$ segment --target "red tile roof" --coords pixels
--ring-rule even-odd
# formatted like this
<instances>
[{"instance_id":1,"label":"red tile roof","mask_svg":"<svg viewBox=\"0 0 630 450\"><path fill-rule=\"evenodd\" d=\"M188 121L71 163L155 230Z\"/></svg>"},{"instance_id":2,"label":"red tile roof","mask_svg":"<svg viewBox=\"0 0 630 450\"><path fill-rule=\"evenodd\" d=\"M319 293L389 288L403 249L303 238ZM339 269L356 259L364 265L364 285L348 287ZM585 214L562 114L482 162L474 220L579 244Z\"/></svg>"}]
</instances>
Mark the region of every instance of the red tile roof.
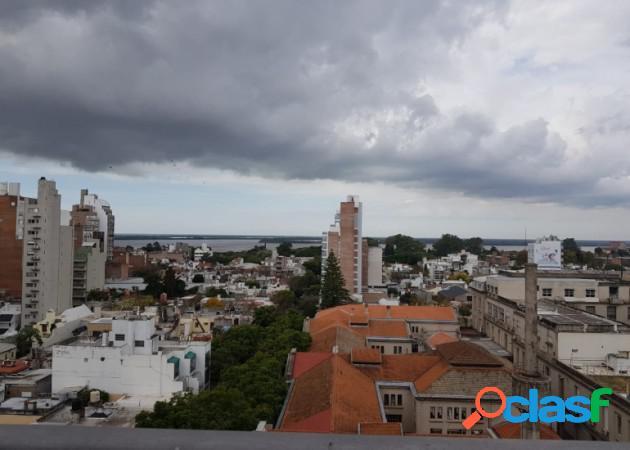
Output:
<instances>
[{"instance_id":1,"label":"red tile roof","mask_svg":"<svg viewBox=\"0 0 630 450\"><path fill-rule=\"evenodd\" d=\"M354 364L380 364L382 361L382 355L380 350L369 348L353 348L351 352L351 362Z\"/></svg>"},{"instance_id":2,"label":"red tile roof","mask_svg":"<svg viewBox=\"0 0 630 450\"><path fill-rule=\"evenodd\" d=\"M17 360L13 361L2 361L0 364L0 375L9 375L16 374L25 370L29 367L29 362L22 360Z\"/></svg>"},{"instance_id":3,"label":"red tile roof","mask_svg":"<svg viewBox=\"0 0 630 450\"><path fill-rule=\"evenodd\" d=\"M280 426L280 431L321 432L356 433L358 424L364 422L382 422L380 407L375 385L371 379L363 374L339 355L334 354L295 378L289 396L285 413Z\"/></svg>"},{"instance_id":4,"label":"red tile roof","mask_svg":"<svg viewBox=\"0 0 630 450\"><path fill-rule=\"evenodd\" d=\"M293 378L297 378L301 376L301 375L322 362L332 357L332 353L326 352L296 352L293 365L293 372L292 374Z\"/></svg>"},{"instance_id":5,"label":"red tile roof","mask_svg":"<svg viewBox=\"0 0 630 450\"><path fill-rule=\"evenodd\" d=\"M427 341L427 343L432 350L435 350L437 346L446 343L452 342L456 342L458 339L448 334L441 332L439 332L432 335Z\"/></svg>"}]
</instances>

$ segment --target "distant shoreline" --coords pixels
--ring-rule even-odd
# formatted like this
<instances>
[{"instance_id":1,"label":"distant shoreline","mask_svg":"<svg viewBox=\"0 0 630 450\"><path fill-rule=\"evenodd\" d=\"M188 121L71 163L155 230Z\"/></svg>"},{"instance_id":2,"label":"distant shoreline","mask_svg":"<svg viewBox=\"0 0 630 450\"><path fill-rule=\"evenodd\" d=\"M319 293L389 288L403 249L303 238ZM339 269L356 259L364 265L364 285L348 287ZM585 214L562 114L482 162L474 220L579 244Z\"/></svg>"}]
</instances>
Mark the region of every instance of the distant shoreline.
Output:
<instances>
[{"instance_id":1,"label":"distant shoreline","mask_svg":"<svg viewBox=\"0 0 630 450\"><path fill-rule=\"evenodd\" d=\"M289 242L299 244L304 244L321 245L321 237L315 236L286 236L280 235L276 236L264 235L208 235L186 234L118 234L114 237L116 241L179 241L183 242L192 240L197 241L230 240L234 241L241 240L245 240L249 241L256 240L262 244L267 243L271 244L276 243ZM484 246L523 247L528 243L536 241L533 239L498 239L483 239ZM575 240L580 247L605 247L611 242L623 242L628 244L628 241L620 240ZM432 244L440 238L415 238L427 245ZM380 241L384 241L385 237L375 237Z\"/></svg>"}]
</instances>

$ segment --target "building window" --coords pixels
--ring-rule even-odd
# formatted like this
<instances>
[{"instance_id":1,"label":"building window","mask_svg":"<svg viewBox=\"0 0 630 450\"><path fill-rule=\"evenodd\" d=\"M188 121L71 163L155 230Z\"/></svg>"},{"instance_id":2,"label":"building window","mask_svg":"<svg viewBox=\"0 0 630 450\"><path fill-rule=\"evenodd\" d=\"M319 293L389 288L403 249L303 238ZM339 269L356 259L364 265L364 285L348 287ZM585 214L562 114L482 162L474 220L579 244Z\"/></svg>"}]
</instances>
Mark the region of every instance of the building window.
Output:
<instances>
[{"instance_id":1,"label":"building window","mask_svg":"<svg viewBox=\"0 0 630 450\"><path fill-rule=\"evenodd\" d=\"M551 297L552 295L552 289L550 288L544 288L543 287L542 292L543 297Z\"/></svg>"},{"instance_id":2,"label":"building window","mask_svg":"<svg viewBox=\"0 0 630 450\"><path fill-rule=\"evenodd\" d=\"M448 429L447 432L447 434L454 435L461 435L465 434L465 430L463 429Z\"/></svg>"},{"instance_id":3,"label":"building window","mask_svg":"<svg viewBox=\"0 0 630 450\"><path fill-rule=\"evenodd\" d=\"M447 407L447 412L446 417L448 421L452 421L453 419L453 408L451 407Z\"/></svg>"},{"instance_id":4,"label":"building window","mask_svg":"<svg viewBox=\"0 0 630 450\"><path fill-rule=\"evenodd\" d=\"M594 298L595 296L595 289L586 289L586 297L589 298Z\"/></svg>"},{"instance_id":5,"label":"building window","mask_svg":"<svg viewBox=\"0 0 630 450\"><path fill-rule=\"evenodd\" d=\"M396 423L398 423L402 422L402 415L386 415L386 418L387 422L392 423L390 422Z\"/></svg>"},{"instance_id":6,"label":"building window","mask_svg":"<svg viewBox=\"0 0 630 450\"><path fill-rule=\"evenodd\" d=\"M607 318L611 320L616 320L616 306L612 305L611 306L607 306Z\"/></svg>"},{"instance_id":7,"label":"building window","mask_svg":"<svg viewBox=\"0 0 630 450\"><path fill-rule=\"evenodd\" d=\"M569 288L565 288L567 289L564 289L564 296L567 297L574 297L574 289Z\"/></svg>"},{"instance_id":8,"label":"building window","mask_svg":"<svg viewBox=\"0 0 630 450\"><path fill-rule=\"evenodd\" d=\"M615 413L617 428L617 433L620 434L622 433L622 421L621 416L617 413Z\"/></svg>"},{"instance_id":9,"label":"building window","mask_svg":"<svg viewBox=\"0 0 630 450\"><path fill-rule=\"evenodd\" d=\"M630 320L630 307L628 307L627 312L627 319Z\"/></svg>"},{"instance_id":10,"label":"building window","mask_svg":"<svg viewBox=\"0 0 630 450\"><path fill-rule=\"evenodd\" d=\"M142 340L135 340L134 342L134 346L137 347L144 347L144 341Z\"/></svg>"},{"instance_id":11,"label":"building window","mask_svg":"<svg viewBox=\"0 0 630 450\"><path fill-rule=\"evenodd\" d=\"M586 312L593 314L597 313L596 312L596 309L594 305L586 305L585 308Z\"/></svg>"},{"instance_id":12,"label":"building window","mask_svg":"<svg viewBox=\"0 0 630 450\"><path fill-rule=\"evenodd\" d=\"M115 340L118 341L124 341L125 339L125 335L123 334L115 334Z\"/></svg>"},{"instance_id":13,"label":"building window","mask_svg":"<svg viewBox=\"0 0 630 450\"><path fill-rule=\"evenodd\" d=\"M430 428L430 434L442 434L442 428Z\"/></svg>"},{"instance_id":14,"label":"building window","mask_svg":"<svg viewBox=\"0 0 630 450\"><path fill-rule=\"evenodd\" d=\"M394 354L402 354L402 346L394 346Z\"/></svg>"},{"instance_id":15,"label":"building window","mask_svg":"<svg viewBox=\"0 0 630 450\"><path fill-rule=\"evenodd\" d=\"M384 406L389 406L389 394L384 394L384 398L383 400Z\"/></svg>"}]
</instances>

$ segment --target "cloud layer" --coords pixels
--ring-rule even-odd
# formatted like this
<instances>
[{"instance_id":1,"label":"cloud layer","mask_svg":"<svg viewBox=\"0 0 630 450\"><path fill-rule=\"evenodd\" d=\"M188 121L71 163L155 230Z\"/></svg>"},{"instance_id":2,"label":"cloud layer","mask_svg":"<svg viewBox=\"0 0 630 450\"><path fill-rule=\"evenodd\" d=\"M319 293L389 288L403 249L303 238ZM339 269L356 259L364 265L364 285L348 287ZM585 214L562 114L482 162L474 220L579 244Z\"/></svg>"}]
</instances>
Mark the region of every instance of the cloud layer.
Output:
<instances>
[{"instance_id":1,"label":"cloud layer","mask_svg":"<svg viewBox=\"0 0 630 450\"><path fill-rule=\"evenodd\" d=\"M630 196L630 57L630 4L624 2L596 5L591 2L521 2L511 5L501 1L457 2L286 2L190 1L184 2L84 2L80 1L2 2L0 12L0 149L11 153L67 162L86 171L122 170L139 162L174 164L183 161L195 166L231 170L241 174L290 179L329 179L356 182L381 181L407 187L439 189L479 198L506 198L584 206L626 205Z\"/></svg>"}]
</instances>

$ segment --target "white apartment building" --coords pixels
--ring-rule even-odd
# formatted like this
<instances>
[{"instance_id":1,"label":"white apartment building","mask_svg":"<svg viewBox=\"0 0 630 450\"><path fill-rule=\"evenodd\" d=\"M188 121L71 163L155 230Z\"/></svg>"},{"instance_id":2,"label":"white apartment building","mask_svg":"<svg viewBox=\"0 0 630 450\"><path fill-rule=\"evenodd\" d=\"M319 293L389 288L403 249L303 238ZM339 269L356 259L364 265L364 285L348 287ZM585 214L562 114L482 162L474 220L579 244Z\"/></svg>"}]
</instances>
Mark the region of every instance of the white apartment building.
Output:
<instances>
[{"instance_id":1,"label":"white apartment building","mask_svg":"<svg viewBox=\"0 0 630 450\"><path fill-rule=\"evenodd\" d=\"M54 181L49 181L42 177L39 181L37 198L24 198L24 225L22 305L22 325L42 321L48 310L63 311L72 306L73 236L69 221L69 214L60 208L61 197Z\"/></svg>"},{"instance_id":2,"label":"white apartment building","mask_svg":"<svg viewBox=\"0 0 630 450\"><path fill-rule=\"evenodd\" d=\"M208 387L210 376L210 342L183 342L159 341L153 320L145 317L112 319L112 332L103 332L100 339L81 339L69 345L57 345L53 347L52 374L52 392L57 393L68 390L84 387L100 389L112 394L122 394L160 399L166 399L175 394L186 392L196 393Z\"/></svg>"},{"instance_id":3,"label":"white apartment building","mask_svg":"<svg viewBox=\"0 0 630 450\"><path fill-rule=\"evenodd\" d=\"M424 257L423 264L428 273L428 279L432 281L440 282L448 278L451 272L466 272L470 275L474 275L479 263L478 255L463 251L459 253L448 254L448 255L437 259L429 260Z\"/></svg>"},{"instance_id":4,"label":"white apartment building","mask_svg":"<svg viewBox=\"0 0 630 450\"><path fill-rule=\"evenodd\" d=\"M100 198L95 194L89 194L87 190L81 190L81 203L86 206L92 206L99 219L98 230L104 234L105 253L107 254L107 259L111 261L113 257L115 219L110 204L106 201Z\"/></svg>"}]
</instances>

